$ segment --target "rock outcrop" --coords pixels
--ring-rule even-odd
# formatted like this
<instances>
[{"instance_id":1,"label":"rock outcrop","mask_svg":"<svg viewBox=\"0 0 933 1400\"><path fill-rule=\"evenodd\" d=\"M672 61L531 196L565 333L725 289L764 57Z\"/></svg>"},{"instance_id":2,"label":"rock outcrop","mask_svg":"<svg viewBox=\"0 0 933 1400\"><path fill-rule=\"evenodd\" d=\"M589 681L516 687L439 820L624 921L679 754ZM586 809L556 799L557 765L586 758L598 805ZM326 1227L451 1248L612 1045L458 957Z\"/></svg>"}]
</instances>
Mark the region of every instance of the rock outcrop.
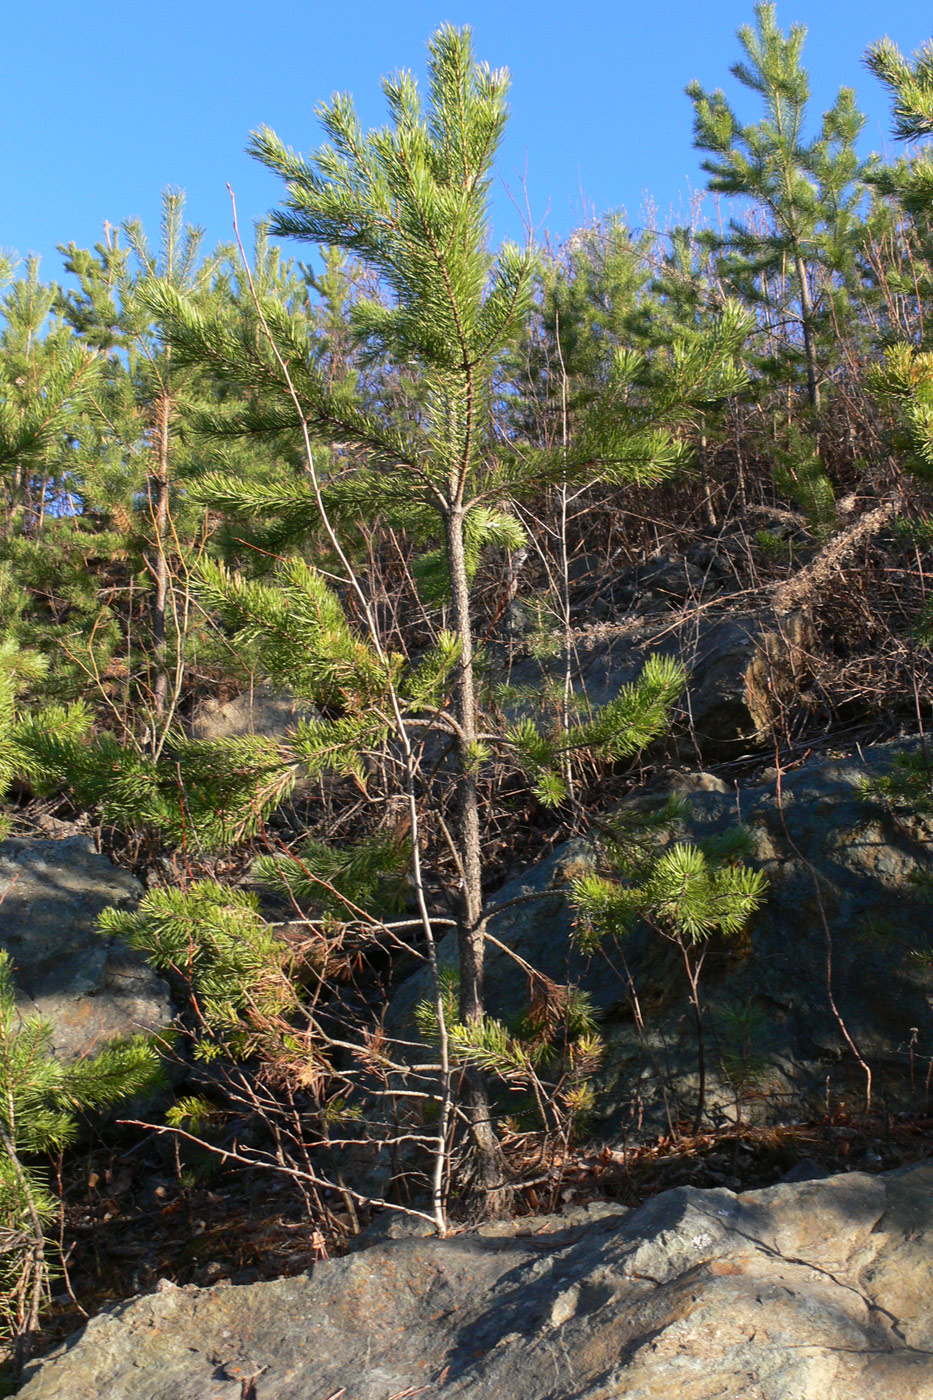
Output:
<instances>
[{"instance_id":1,"label":"rock outcrop","mask_svg":"<svg viewBox=\"0 0 933 1400\"><path fill-rule=\"evenodd\" d=\"M756 1074L739 1085L745 1116L795 1118L825 1111L828 1093L833 1107L863 1102L865 1078L831 1006L827 986L827 955L831 951L833 999L850 1035L874 1071L875 1102L898 1108L923 1107L933 1043L933 956L929 896L933 862L933 823L923 818L897 818L862 795L863 780L889 771L898 747L884 744L847 758L814 760L783 776L779 795L776 776L733 787L709 774L685 774L666 783L656 799L661 802L673 785L686 804L686 817L673 836L690 842L713 838L742 823L750 841L749 861L769 877L768 899L740 940L713 942L703 973L710 1078L707 1102L713 1116L734 1117L737 1082L723 1069L735 1047L757 1064ZM509 906L489 924L494 936L548 978L580 983L600 1013L607 1052L596 1104L600 1131L611 1135L638 1125L647 1133L666 1129L663 1082L671 1111L687 1117L695 1100L697 1065L695 1029L682 968L663 941L644 929L633 934L622 951L644 1011L644 1037L633 1019L620 949L586 959L577 951L567 887L595 858L589 844L577 838L508 883L493 902ZM528 1003L527 976L503 949L488 947L488 1011L508 1021ZM400 986L393 999L391 1024L411 1032L414 1006L428 996L428 974L422 969ZM457 955L452 933L439 944L440 961L453 966ZM737 1018L744 1021L745 1046L732 1046Z\"/></svg>"},{"instance_id":2,"label":"rock outcrop","mask_svg":"<svg viewBox=\"0 0 933 1400\"><path fill-rule=\"evenodd\" d=\"M294 703L289 696L261 687L255 687L223 703L210 699L203 702L195 717L192 727L192 735L195 739L212 741L254 735L279 739L296 724L297 715Z\"/></svg>"},{"instance_id":3,"label":"rock outcrop","mask_svg":"<svg viewBox=\"0 0 933 1400\"><path fill-rule=\"evenodd\" d=\"M681 661L689 679L676 716L677 747L687 762L719 763L752 753L769 743L771 722L782 712L793 719L808 712L817 701L809 694L807 675L812 629L802 613L779 619L765 609L755 614L723 603L716 611L692 610L652 612L629 611L613 621L590 621L574 629L573 644L577 674L575 689L595 708L614 700L622 687L636 680L650 655L666 655ZM541 687L551 664L526 656L512 662L508 670L509 684L533 691Z\"/></svg>"},{"instance_id":4,"label":"rock outcrop","mask_svg":"<svg viewBox=\"0 0 933 1400\"><path fill-rule=\"evenodd\" d=\"M95 931L96 918L106 906L134 906L144 891L136 879L96 852L89 836L78 833L59 840L12 838L0 844L0 946L12 957L18 1009L25 1015L38 1013L52 1021L54 1051L66 1060L94 1052L114 1037L164 1029L173 1019L173 1009L166 984L143 960L117 939L106 939Z\"/></svg>"},{"instance_id":5,"label":"rock outcrop","mask_svg":"<svg viewBox=\"0 0 933 1400\"><path fill-rule=\"evenodd\" d=\"M844 1400L929 1400L933 1397L933 1265L928 1244L933 1221L933 1168L926 1166L882 1176L850 1175L742 1194L680 1187L623 1216L609 1215L588 1226L535 1234L535 1225L511 1238L409 1239L383 1244L314 1267L310 1275L241 1287L167 1288L101 1315L34 1372L19 1395L25 1400L235 1400L394 1400L418 1394L473 1400Z\"/></svg>"}]
</instances>

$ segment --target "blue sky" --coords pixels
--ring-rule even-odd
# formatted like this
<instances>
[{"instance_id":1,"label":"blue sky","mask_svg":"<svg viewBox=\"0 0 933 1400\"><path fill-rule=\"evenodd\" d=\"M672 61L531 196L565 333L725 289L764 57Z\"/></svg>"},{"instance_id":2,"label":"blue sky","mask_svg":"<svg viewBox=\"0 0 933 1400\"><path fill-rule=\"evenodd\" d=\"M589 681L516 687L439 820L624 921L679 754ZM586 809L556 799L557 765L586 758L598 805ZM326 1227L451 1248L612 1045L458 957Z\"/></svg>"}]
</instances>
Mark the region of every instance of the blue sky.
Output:
<instances>
[{"instance_id":1,"label":"blue sky","mask_svg":"<svg viewBox=\"0 0 933 1400\"><path fill-rule=\"evenodd\" d=\"M329 0L267 0L263 6L241 0L163 0L153 5L111 0L36 0L4 10L4 80L0 88L0 248L42 254L45 277L59 276L58 242L88 245L100 238L103 224L139 216L152 237L158 236L159 192L169 184L186 190L189 221L205 225L209 244L231 236L227 182L234 186L243 227L267 211L282 195L279 181L243 153L250 129L267 123L289 144L308 153L320 142L314 106L336 90L351 91L365 126L385 120L379 77L402 66L423 74L427 36L443 21L473 26L477 56L512 71L511 122L499 157L493 203L493 237L522 239L526 200L535 227L559 239L593 213L624 207L633 223L641 223L650 200L661 222L688 220L692 195L705 187L692 141L691 106L682 89L694 77L708 88L722 86L748 120L756 109L728 73L739 52L735 30L753 19L751 0L708 0L705 5L678 0L539 0L535 5L508 0ZM891 149L888 100L861 62L866 45L886 32L906 51L930 38L931 16L913 0L847 0L779 0L777 15L782 29L800 21L810 29L803 59L811 74L814 122L842 84L854 86L868 119L862 149Z\"/></svg>"}]
</instances>

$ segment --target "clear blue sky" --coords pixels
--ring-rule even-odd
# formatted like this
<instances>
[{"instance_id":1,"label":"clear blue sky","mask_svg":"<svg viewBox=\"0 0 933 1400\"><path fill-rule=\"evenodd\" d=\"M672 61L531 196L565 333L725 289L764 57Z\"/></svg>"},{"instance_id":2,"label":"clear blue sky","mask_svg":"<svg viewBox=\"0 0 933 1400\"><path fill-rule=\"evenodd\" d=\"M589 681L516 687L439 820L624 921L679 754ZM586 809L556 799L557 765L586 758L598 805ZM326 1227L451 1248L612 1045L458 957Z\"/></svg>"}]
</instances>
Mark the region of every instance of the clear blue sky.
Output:
<instances>
[{"instance_id":1,"label":"clear blue sky","mask_svg":"<svg viewBox=\"0 0 933 1400\"><path fill-rule=\"evenodd\" d=\"M353 92L365 126L384 122L380 75L404 66L423 74L426 38L443 21L473 26L477 56L512 72L511 121L499 159L493 205L494 237L522 238L523 183L534 223L559 239L593 212L622 208L638 224L648 197L664 222L687 217L691 195L705 185L692 144L691 106L682 89L692 77L737 99L740 90L728 70L740 55L734 31L753 19L751 0L654 0L540 0L534 4L505 0L277 0L160 0L152 5L124 0L34 0L3 8L4 73L0 91L0 248L42 254L44 276L59 276L58 242L94 243L104 223L140 216L152 238L158 235L159 192L169 184L186 190L188 219L205 226L209 244L231 236L226 181L235 188L243 227L279 201L281 183L243 153L250 130L267 123L291 146L309 153L320 141L314 106L336 90ZM803 59L811 74L814 122L842 84L855 86L867 123L863 149L890 148L888 99L860 62L867 44L886 32L906 51L930 37L931 17L916 1L779 0L777 15L782 29L801 21L810 29ZM737 102L746 119L756 115L752 98Z\"/></svg>"}]
</instances>

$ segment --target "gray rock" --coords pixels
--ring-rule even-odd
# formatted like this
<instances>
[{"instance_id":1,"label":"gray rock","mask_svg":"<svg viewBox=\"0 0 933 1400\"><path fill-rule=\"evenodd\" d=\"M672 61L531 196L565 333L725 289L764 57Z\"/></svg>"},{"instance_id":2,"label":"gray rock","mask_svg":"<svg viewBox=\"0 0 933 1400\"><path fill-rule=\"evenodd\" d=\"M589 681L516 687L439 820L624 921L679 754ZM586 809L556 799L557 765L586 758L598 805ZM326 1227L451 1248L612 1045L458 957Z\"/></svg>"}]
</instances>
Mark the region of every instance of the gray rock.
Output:
<instances>
[{"instance_id":1,"label":"gray rock","mask_svg":"<svg viewBox=\"0 0 933 1400\"><path fill-rule=\"evenodd\" d=\"M203 702L191 725L193 738L209 741L251 735L280 738L296 724L297 714L294 703L289 696L260 687L255 687L222 704L213 699Z\"/></svg>"},{"instance_id":2,"label":"gray rock","mask_svg":"<svg viewBox=\"0 0 933 1400\"><path fill-rule=\"evenodd\" d=\"M933 1227L933 1169L927 1166L879 1177L855 1174L739 1195L683 1188L658 1196L635 1211L556 1233L495 1238L409 1239L379 1245L314 1267L310 1275L251 1285L177 1289L171 1286L102 1315L35 1369L20 1393L22 1400L240 1400L247 1394L259 1400L381 1400L422 1393L471 1400L857 1400L931 1400L933 1396L933 1273L927 1239Z\"/></svg>"},{"instance_id":3,"label":"gray rock","mask_svg":"<svg viewBox=\"0 0 933 1400\"><path fill-rule=\"evenodd\" d=\"M782 1179L784 1183L796 1183L814 1180L825 1179L829 1174L820 1164L810 1157L803 1157L788 1171L784 1175Z\"/></svg>"},{"instance_id":4,"label":"gray rock","mask_svg":"<svg viewBox=\"0 0 933 1400\"><path fill-rule=\"evenodd\" d=\"M759 648L759 626L750 616L713 621L698 627L693 635L680 634L679 656L688 671L689 680L683 706L688 722L689 733L680 743L681 750L691 755L698 754L705 760L730 758L741 752L758 746L758 728L749 706L748 677Z\"/></svg>"},{"instance_id":5,"label":"gray rock","mask_svg":"<svg viewBox=\"0 0 933 1400\"><path fill-rule=\"evenodd\" d=\"M681 603L690 598L699 598L708 580L706 572L683 556L666 554L651 559L637 571L637 586L639 590L654 596L666 603Z\"/></svg>"},{"instance_id":6,"label":"gray rock","mask_svg":"<svg viewBox=\"0 0 933 1400\"><path fill-rule=\"evenodd\" d=\"M106 906L133 907L143 893L139 881L96 852L88 835L78 834L59 840L10 839L0 845L0 945L12 957L18 1009L25 1015L39 1013L53 1022L53 1050L66 1060L94 1052L115 1036L162 1029L172 1021L173 1009L166 984L141 958L116 939L104 939L95 930L95 920Z\"/></svg>"},{"instance_id":7,"label":"gray rock","mask_svg":"<svg viewBox=\"0 0 933 1400\"><path fill-rule=\"evenodd\" d=\"M611 572L611 565L600 557L582 556L572 561L569 572L573 608L577 614L609 616L620 609L632 609L641 613L652 613L688 602L709 601L709 595L721 588L729 566L712 550L690 549L686 556L679 554L656 554L637 567L618 573Z\"/></svg>"},{"instance_id":8,"label":"gray rock","mask_svg":"<svg viewBox=\"0 0 933 1400\"><path fill-rule=\"evenodd\" d=\"M711 1108L731 1118L729 1084L721 1069L730 1018L737 1008L754 1008L760 1024L754 1049L763 1060L746 1112L763 1118L824 1112L827 1098L854 1108L863 1101L866 1081L832 1009L827 991L827 950L831 945L833 998L848 1031L873 1070L875 1102L895 1109L923 1106L925 1068L933 1051L933 975L928 884L933 865L933 825L928 820L898 821L862 797L862 781L890 769L899 746L882 744L850 758L813 761L783 776L780 802L775 777L728 793L695 789L687 795L688 817L677 838L701 842L743 822L751 840L751 863L764 871L769 881L768 899L738 943L714 945L704 972L712 1082ZM628 950L630 968L641 993L661 1005L649 1021L651 1050L679 1082L677 1097L689 1106L692 1077L689 1060L694 1039L676 967L660 965L650 939L634 937ZM650 1101L658 1112L656 1071L630 1020L618 1017L606 1027L609 1046L603 1087L609 1103L624 1096L634 1077L640 1085L638 1112Z\"/></svg>"},{"instance_id":9,"label":"gray rock","mask_svg":"<svg viewBox=\"0 0 933 1400\"><path fill-rule=\"evenodd\" d=\"M756 704L762 634L761 620L734 612L717 617L710 613L672 620L668 612L660 628L657 616L628 615L623 621L599 623L580 628L573 634L578 690L594 708L614 700L624 686L636 681L650 655L664 655L678 658L688 671L688 683L675 724L682 752L692 760L698 754L703 762L727 760L760 746L761 706ZM542 683L544 668L540 662L527 657L512 665L508 681L517 686L535 688ZM770 642L773 651L779 650L777 642Z\"/></svg>"},{"instance_id":10,"label":"gray rock","mask_svg":"<svg viewBox=\"0 0 933 1400\"><path fill-rule=\"evenodd\" d=\"M658 574L646 573L669 584L664 596L654 591L625 593L625 614L609 619L605 612L588 603L573 634L576 690L595 708L614 700L622 688L636 680L650 655L678 658L687 672L687 686L673 718L673 732L682 757L703 763L728 761L770 744L775 721L794 724L812 718L822 705L810 675L815 644L811 622L800 610L778 618L771 611L743 612L727 599L705 601L702 607L680 607L676 579L689 581L679 590L694 589L696 569L685 560L655 561ZM525 657L516 662L510 658L509 683L537 689L556 663ZM529 605L518 599L514 606L528 613Z\"/></svg>"},{"instance_id":11,"label":"gray rock","mask_svg":"<svg viewBox=\"0 0 933 1400\"><path fill-rule=\"evenodd\" d=\"M826 987L827 927L832 945L833 996L849 1032L873 1069L875 1102L893 1108L923 1107L928 1062L933 1053L933 931L930 918L929 879L933 870L933 824L928 820L899 821L862 798L861 780L889 769L899 746L881 745L849 758L811 762L784 776L780 804L774 777L734 789L706 773L670 781L650 801L660 802L672 787L687 803L687 817L671 839L703 841L744 823L751 842L750 863L765 871L769 882L768 900L740 939L712 943L703 974L708 1075L707 1102L712 1121L733 1120L737 1087L725 1071L737 1011L753 1015L758 1073L740 1088L743 1117L768 1122L825 1112L827 1092L833 1104L861 1105L865 1080L830 1005ZM692 1114L697 1092L696 1035L683 971L667 944L647 930L637 930L619 947L586 959L576 948L567 884L594 860L590 845L577 838L505 886L492 902L510 906L489 925L495 937L550 979L579 983L599 1011L606 1052L597 1087L596 1115L602 1134L664 1131L668 1118ZM528 978L506 952L488 946L488 1010L509 1021L528 1004ZM429 995L428 973L423 968L400 986L392 1001L391 1025L411 1032L414 1007ZM640 999L647 1035L639 1034L627 991L626 967ZM454 965L457 947L451 933L439 945L441 963Z\"/></svg>"}]
</instances>

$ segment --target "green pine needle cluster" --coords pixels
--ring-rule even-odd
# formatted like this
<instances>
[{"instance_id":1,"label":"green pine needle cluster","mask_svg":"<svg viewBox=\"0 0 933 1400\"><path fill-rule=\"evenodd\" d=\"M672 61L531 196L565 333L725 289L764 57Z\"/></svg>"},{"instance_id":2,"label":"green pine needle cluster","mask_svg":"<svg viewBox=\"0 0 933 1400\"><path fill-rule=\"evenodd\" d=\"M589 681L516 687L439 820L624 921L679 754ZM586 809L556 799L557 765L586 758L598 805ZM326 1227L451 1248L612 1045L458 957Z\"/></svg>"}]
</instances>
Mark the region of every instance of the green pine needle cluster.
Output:
<instances>
[{"instance_id":1,"label":"green pine needle cluster","mask_svg":"<svg viewBox=\"0 0 933 1400\"><path fill-rule=\"evenodd\" d=\"M881 805L894 815L908 820L933 814L933 765L927 752L922 750L899 754L889 773L881 777L863 780L860 793L866 802Z\"/></svg>"},{"instance_id":2,"label":"green pine needle cluster","mask_svg":"<svg viewBox=\"0 0 933 1400\"><path fill-rule=\"evenodd\" d=\"M209 881L199 881L185 890L169 887L149 890L135 911L105 909L97 923L103 936L117 936L145 955L155 967L180 979L189 991L201 1025L196 1037L199 1052L208 1059L221 1051L239 1058L250 1052L265 1021L274 1020L297 1009L298 992L290 976L291 954L260 915L256 896Z\"/></svg>"},{"instance_id":3,"label":"green pine needle cluster","mask_svg":"<svg viewBox=\"0 0 933 1400\"><path fill-rule=\"evenodd\" d=\"M621 687L618 695L599 709L587 720L576 719L569 730L556 726L545 732L530 716L522 717L507 730L506 740L528 778L535 796L544 806L557 807L568 797L563 765L566 756L588 755L609 763L631 759L668 730L672 708L686 684L686 671L671 657L651 656L637 680Z\"/></svg>"},{"instance_id":4,"label":"green pine needle cluster","mask_svg":"<svg viewBox=\"0 0 933 1400\"><path fill-rule=\"evenodd\" d=\"M295 855L260 857L255 866L256 875L267 885L303 907L315 906L340 918L358 919L380 911L396 913L403 909L408 895L411 860L410 840L391 833L377 832L350 845L338 848L311 839L304 841Z\"/></svg>"},{"instance_id":5,"label":"green pine needle cluster","mask_svg":"<svg viewBox=\"0 0 933 1400\"><path fill-rule=\"evenodd\" d=\"M531 1007L514 1028L489 1015L464 1021L458 1016L458 977L452 968L440 971L440 988L449 1056L453 1066L475 1066L511 1092L525 1091L540 1129L566 1132L584 1121L593 1104L592 1080L602 1060L604 1047L598 1033L595 1013L589 997L577 987L557 984L540 975L531 975ZM435 1002L425 999L415 1009L415 1020L420 1036L436 1045L441 1038Z\"/></svg>"},{"instance_id":6,"label":"green pine needle cluster","mask_svg":"<svg viewBox=\"0 0 933 1400\"><path fill-rule=\"evenodd\" d=\"M298 699L325 709L359 709L383 697L397 667L382 661L367 642L349 627L337 596L327 584L320 571L298 559L290 559L270 580L258 580L228 570L220 563L206 563L200 571L197 588L204 605L214 609L229 630L234 648L255 656L265 673L276 683L288 687Z\"/></svg>"},{"instance_id":7,"label":"green pine needle cluster","mask_svg":"<svg viewBox=\"0 0 933 1400\"><path fill-rule=\"evenodd\" d=\"M778 451L778 464L774 470L775 483L788 499L795 501L804 512L815 541L824 542L832 532L836 521L836 505L834 489L819 455L818 446L799 433L791 431L787 448Z\"/></svg>"},{"instance_id":8,"label":"green pine needle cluster","mask_svg":"<svg viewBox=\"0 0 933 1400\"><path fill-rule=\"evenodd\" d=\"M234 737L213 742L191 740L180 734L170 735L159 760L123 743L113 734L87 735L89 716L82 706L48 716L43 713L23 722L16 731L21 770L30 776L39 792L67 790L83 806L96 811L103 822L126 832L154 835L172 847L207 853L225 848L256 833L267 815L289 794L295 779L295 766L272 740L259 736Z\"/></svg>"},{"instance_id":9,"label":"green pine needle cluster","mask_svg":"<svg viewBox=\"0 0 933 1400\"><path fill-rule=\"evenodd\" d=\"M643 920L664 936L687 945L703 943L716 932L726 936L739 934L765 897L766 881L763 874L730 858L708 852L696 846L678 842L643 865L636 881L619 880L611 876L589 871L572 882L572 899L578 914L576 935L583 951L594 952L605 939L625 938Z\"/></svg>"},{"instance_id":10,"label":"green pine needle cluster","mask_svg":"<svg viewBox=\"0 0 933 1400\"><path fill-rule=\"evenodd\" d=\"M905 437L906 465L922 480L933 481L933 354L906 344L891 345L885 352L882 365L871 371L870 382L876 393L894 402L899 408Z\"/></svg>"}]
</instances>

